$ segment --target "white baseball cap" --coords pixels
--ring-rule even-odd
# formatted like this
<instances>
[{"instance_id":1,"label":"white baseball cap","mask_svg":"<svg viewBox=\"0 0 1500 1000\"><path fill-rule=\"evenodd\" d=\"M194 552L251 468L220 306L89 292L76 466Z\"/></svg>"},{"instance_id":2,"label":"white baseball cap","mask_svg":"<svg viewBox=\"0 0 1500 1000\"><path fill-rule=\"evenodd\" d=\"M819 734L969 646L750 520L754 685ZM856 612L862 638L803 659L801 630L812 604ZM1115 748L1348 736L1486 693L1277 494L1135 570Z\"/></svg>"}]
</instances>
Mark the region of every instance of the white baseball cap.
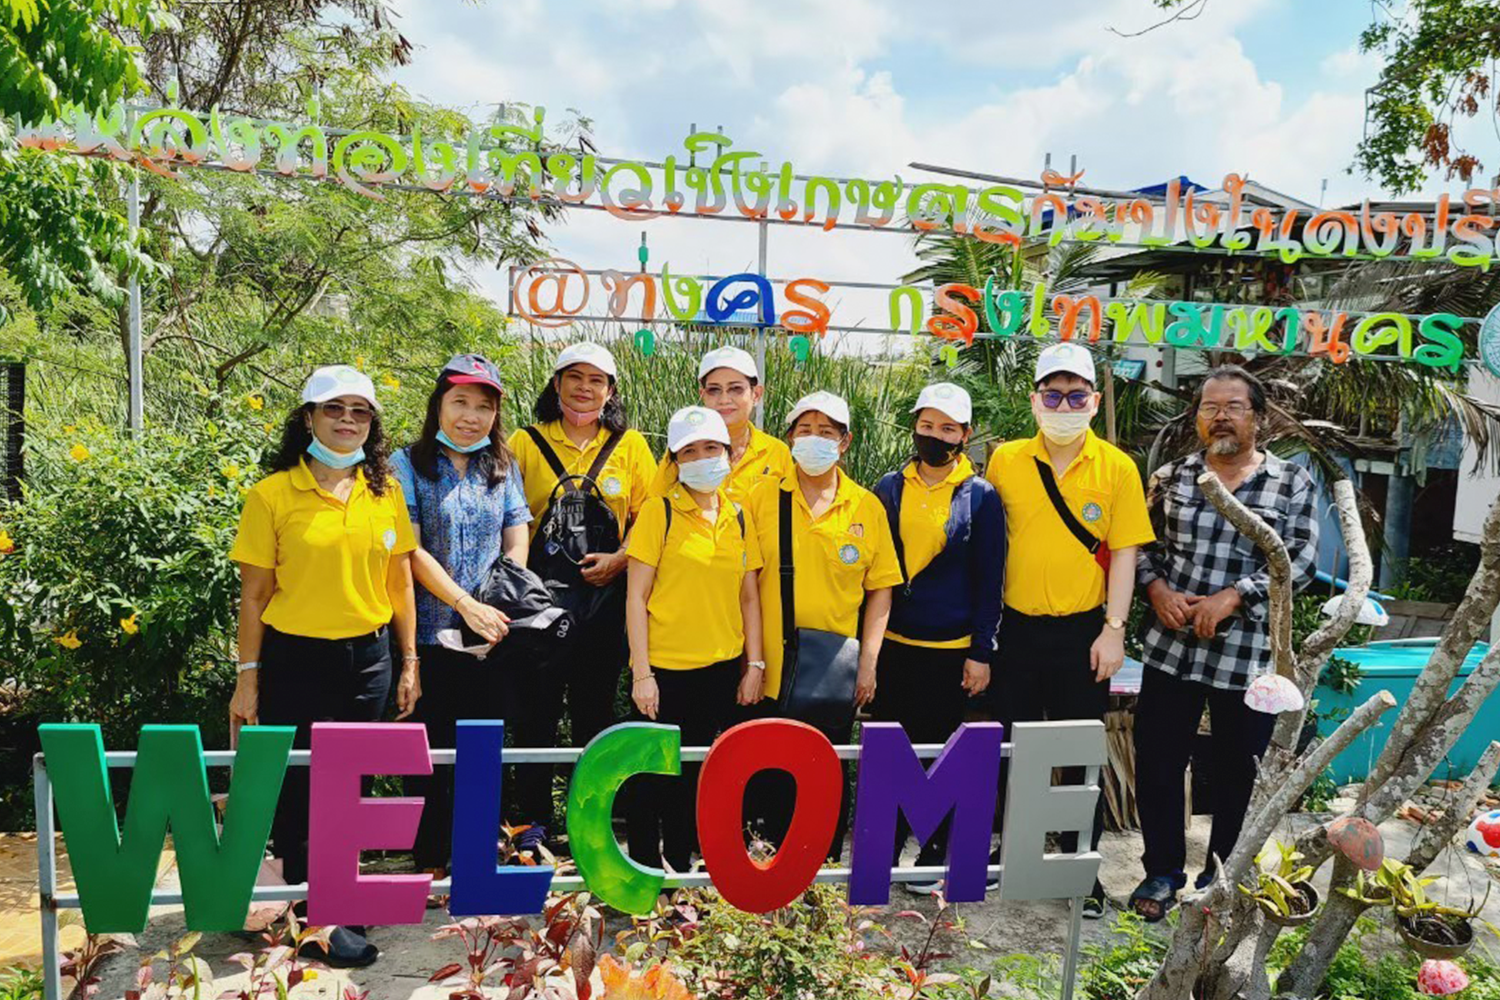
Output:
<instances>
[{"instance_id":1,"label":"white baseball cap","mask_svg":"<svg viewBox=\"0 0 1500 1000\"><path fill-rule=\"evenodd\" d=\"M362 372L349 365L330 365L317 368L305 383L301 396L303 404L318 404L346 395L361 396L373 406L378 407L372 380Z\"/></svg>"},{"instance_id":2,"label":"white baseball cap","mask_svg":"<svg viewBox=\"0 0 1500 1000\"><path fill-rule=\"evenodd\" d=\"M667 450L673 454L687 445L700 440L717 441L729 447L731 440L727 427L722 418L716 411L702 406L687 406L676 411L670 419L667 434Z\"/></svg>"},{"instance_id":3,"label":"white baseball cap","mask_svg":"<svg viewBox=\"0 0 1500 1000\"><path fill-rule=\"evenodd\" d=\"M558 356L554 365L554 373L559 372L574 364L587 363L599 369L611 377L617 377L617 366L611 351L596 342L584 341L566 347Z\"/></svg>"},{"instance_id":4,"label":"white baseball cap","mask_svg":"<svg viewBox=\"0 0 1500 1000\"><path fill-rule=\"evenodd\" d=\"M956 422L966 424L971 423L972 413L972 401L966 390L956 384L945 382L930 384L923 388L910 412L917 413L926 408L933 408L940 411Z\"/></svg>"},{"instance_id":5,"label":"white baseball cap","mask_svg":"<svg viewBox=\"0 0 1500 1000\"><path fill-rule=\"evenodd\" d=\"M817 391L806 395L797 401L787 415L785 423L788 428L795 424L800 416L811 411L819 412L848 429L851 425L850 412L847 402L841 397L833 393L825 391Z\"/></svg>"},{"instance_id":6,"label":"white baseball cap","mask_svg":"<svg viewBox=\"0 0 1500 1000\"><path fill-rule=\"evenodd\" d=\"M1038 356L1033 384L1038 384L1053 374L1062 373L1072 374L1084 379L1093 385L1096 381L1095 364L1092 355L1088 349L1079 344L1068 342L1061 342L1047 347Z\"/></svg>"},{"instance_id":7,"label":"white baseball cap","mask_svg":"<svg viewBox=\"0 0 1500 1000\"><path fill-rule=\"evenodd\" d=\"M726 367L739 372L752 379L760 379L755 359L746 351L738 347L726 346L708 352L702 357L698 370L698 376L700 380L716 369Z\"/></svg>"}]
</instances>

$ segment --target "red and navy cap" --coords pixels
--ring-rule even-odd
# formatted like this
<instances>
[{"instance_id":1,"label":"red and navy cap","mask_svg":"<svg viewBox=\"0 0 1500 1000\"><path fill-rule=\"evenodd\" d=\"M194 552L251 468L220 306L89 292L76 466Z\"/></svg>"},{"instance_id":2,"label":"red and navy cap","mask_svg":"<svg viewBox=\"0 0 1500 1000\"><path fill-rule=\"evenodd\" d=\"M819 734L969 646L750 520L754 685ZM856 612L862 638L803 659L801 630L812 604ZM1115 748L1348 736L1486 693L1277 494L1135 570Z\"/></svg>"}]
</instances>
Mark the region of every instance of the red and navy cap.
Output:
<instances>
[{"instance_id":1,"label":"red and navy cap","mask_svg":"<svg viewBox=\"0 0 1500 1000\"><path fill-rule=\"evenodd\" d=\"M446 378L449 383L486 385L503 394L504 390L499 371L493 363L480 354L464 354L455 356L444 366L439 378Z\"/></svg>"}]
</instances>

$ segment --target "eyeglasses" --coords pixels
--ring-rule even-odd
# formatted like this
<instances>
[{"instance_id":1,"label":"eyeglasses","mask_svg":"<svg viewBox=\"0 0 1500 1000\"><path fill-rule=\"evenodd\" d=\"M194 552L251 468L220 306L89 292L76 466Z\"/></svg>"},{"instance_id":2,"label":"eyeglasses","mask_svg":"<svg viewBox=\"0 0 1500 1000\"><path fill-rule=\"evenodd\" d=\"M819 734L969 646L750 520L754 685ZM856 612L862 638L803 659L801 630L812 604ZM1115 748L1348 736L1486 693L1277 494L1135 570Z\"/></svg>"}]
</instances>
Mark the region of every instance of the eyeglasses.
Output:
<instances>
[{"instance_id":1,"label":"eyeglasses","mask_svg":"<svg viewBox=\"0 0 1500 1000\"><path fill-rule=\"evenodd\" d=\"M362 406L349 406L337 401L330 401L319 404L319 411L326 417L332 420L342 419L346 414L356 423L367 424L372 421L374 413L372 409Z\"/></svg>"},{"instance_id":2,"label":"eyeglasses","mask_svg":"<svg viewBox=\"0 0 1500 1000\"><path fill-rule=\"evenodd\" d=\"M1069 408L1073 410L1082 410L1088 406L1093 396L1091 392L1080 390L1065 393L1058 390L1045 390L1040 393L1040 398L1045 408L1051 410L1059 409L1065 399Z\"/></svg>"},{"instance_id":3,"label":"eyeglasses","mask_svg":"<svg viewBox=\"0 0 1500 1000\"><path fill-rule=\"evenodd\" d=\"M1210 420L1217 419L1221 414L1237 419L1242 417L1251 411L1251 405L1242 401L1232 401L1226 404L1200 403L1198 407L1199 415Z\"/></svg>"},{"instance_id":4,"label":"eyeglasses","mask_svg":"<svg viewBox=\"0 0 1500 1000\"><path fill-rule=\"evenodd\" d=\"M725 387L715 385L704 388L703 393L706 398L712 400L717 400L726 395L731 399L738 401L750 396L751 388L747 383L735 383Z\"/></svg>"}]
</instances>

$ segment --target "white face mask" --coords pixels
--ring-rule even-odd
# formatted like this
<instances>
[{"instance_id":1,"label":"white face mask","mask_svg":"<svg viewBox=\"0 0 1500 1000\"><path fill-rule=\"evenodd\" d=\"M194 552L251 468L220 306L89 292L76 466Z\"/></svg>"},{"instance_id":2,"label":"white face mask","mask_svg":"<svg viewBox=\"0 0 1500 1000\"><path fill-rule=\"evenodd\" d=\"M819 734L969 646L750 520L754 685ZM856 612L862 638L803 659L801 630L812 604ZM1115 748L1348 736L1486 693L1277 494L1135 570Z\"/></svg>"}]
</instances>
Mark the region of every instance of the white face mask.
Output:
<instances>
[{"instance_id":1,"label":"white face mask","mask_svg":"<svg viewBox=\"0 0 1500 1000\"><path fill-rule=\"evenodd\" d=\"M1092 409L1088 411L1054 411L1043 408L1036 414L1041 431L1049 442L1061 446L1067 445L1075 441L1088 430L1093 414Z\"/></svg>"},{"instance_id":2,"label":"white face mask","mask_svg":"<svg viewBox=\"0 0 1500 1000\"><path fill-rule=\"evenodd\" d=\"M680 463L678 473L679 481L689 488L702 493L708 493L716 491L730 473L731 467L727 456L721 454L715 457Z\"/></svg>"},{"instance_id":3,"label":"white face mask","mask_svg":"<svg viewBox=\"0 0 1500 1000\"><path fill-rule=\"evenodd\" d=\"M790 447L791 455L801 469L811 476L819 476L825 473L837 463L840 457L839 441L815 435L806 435L795 440Z\"/></svg>"}]
</instances>

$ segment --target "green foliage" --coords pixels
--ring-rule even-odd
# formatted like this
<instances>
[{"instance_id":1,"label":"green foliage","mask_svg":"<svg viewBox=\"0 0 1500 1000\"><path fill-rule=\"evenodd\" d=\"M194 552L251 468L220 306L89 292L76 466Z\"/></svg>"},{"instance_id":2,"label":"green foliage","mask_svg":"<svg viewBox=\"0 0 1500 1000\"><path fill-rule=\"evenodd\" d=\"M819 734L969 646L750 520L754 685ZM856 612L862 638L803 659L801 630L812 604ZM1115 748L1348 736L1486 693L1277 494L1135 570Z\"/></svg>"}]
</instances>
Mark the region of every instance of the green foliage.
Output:
<instances>
[{"instance_id":1,"label":"green foliage","mask_svg":"<svg viewBox=\"0 0 1500 1000\"><path fill-rule=\"evenodd\" d=\"M1437 547L1425 555L1408 558L1404 571L1404 578L1401 583L1389 589L1391 596L1399 599L1454 604L1462 599L1479 564L1479 546L1473 543L1453 542Z\"/></svg>"},{"instance_id":2,"label":"green foliage","mask_svg":"<svg viewBox=\"0 0 1500 1000\"><path fill-rule=\"evenodd\" d=\"M1323 984L1312 1000L1419 1000L1423 996L1415 988L1416 974L1423 959L1408 949L1388 947L1384 941L1365 940L1377 934L1380 924L1368 917L1361 917L1351 935L1341 946L1331 962ZM1461 961L1472 982L1462 995L1466 1000L1497 1000L1500 996L1500 966L1476 949ZM1273 946L1266 965L1272 983L1304 945L1310 929L1300 928L1282 934Z\"/></svg>"},{"instance_id":3,"label":"green foliage","mask_svg":"<svg viewBox=\"0 0 1500 1000\"><path fill-rule=\"evenodd\" d=\"M1326 768L1310 784L1299 804L1299 810L1310 812L1326 812L1330 810L1338 789L1331 768Z\"/></svg>"},{"instance_id":4,"label":"green foliage","mask_svg":"<svg viewBox=\"0 0 1500 1000\"><path fill-rule=\"evenodd\" d=\"M0 971L0 1000L42 1000L44 985L40 970L24 966L10 966Z\"/></svg>"},{"instance_id":5,"label":"green foliage","mask_svg":"<svg viewBox=\"0 0 1500 1000\"><path fill-rule=\"evenodd\" d=\"M1126 912L1118 915L1111 939L1104 943L1088 945L1083 949L1084 961L1080 972L1079 983L1082 995L1087 1000L1133 1000L1155 973L1166 953L1166 938L1149 932L1146 923L1139 915Z\"/></svg>"},{"instance_id":6,"label":"green foliage","mask_svg":"<svg viewBox=\"0 0 1500 1000\"><path fill-rule=\"evenodd\" d=\"M1493 61L1500 53L1500 5L1491 0L1411 0L1395 9L1374 4L1375 20L1360 36L1361 51L1381 53L1384 63L1378 83L1370 89L1366 115L1366 135L1357 148L1355 166L1398 194L1422 187L1429 169L1443 169L1448 180L1457 175L1467 182L1483 165L1479 159L1459 146L1452 130L1457 121L1483 113L1494 116Z\"/></svg>"},{"instance_id":7,"label":"green foliage","mask_svg":"<svg viewBox=\"0 0 1500 1000\"><path fill-rule=\"evenodd\" d=\"M133 52L114 29L128 28L145 34L176 23L156 0L0 0L0 117L16 116L27 124L60 115L63 104L78 104L92 111L102 109L121 97L133 94L141 83Z\"/></svg>"},{"instance_id":8,"label":"green foliage","mask_svg":"<svg viewBox=\"0 0 1500 1000\"><path fill-rule=\"evenodd\" d=\"M16 551L0 560L0 597L16 610L16 630L0 653L0 670L24 691L27 711L47 719L99 723L108 747L129 747L142 723L183 721L203 724L207 744L223 745L226 725L224 707L234 676L231 649L238 585L234 567L227 559L246 485L273 436L244 399L219 401L212 412L173 427L150 426L138 440L101 425L34 427L26 496L2 512Z\"/></svg>"},{"instance_id":9,"label":"green foliage","mask_svg":"<svg viewBox=\"0 0 1500 1000\"><path fill-rule=\"evenodd\" d=\"M1298 864L1305 857L1290 845L1274 840L1256 856L1256 885L1253 890L1242 884L1237 887L1241 892L1254 899L1261 908L1271 915L1290 916L1307 912L1307 899L1297 887L1298 883L1306 882L1313 873L1313 867Z\"/></svg>"}]
</instances>

